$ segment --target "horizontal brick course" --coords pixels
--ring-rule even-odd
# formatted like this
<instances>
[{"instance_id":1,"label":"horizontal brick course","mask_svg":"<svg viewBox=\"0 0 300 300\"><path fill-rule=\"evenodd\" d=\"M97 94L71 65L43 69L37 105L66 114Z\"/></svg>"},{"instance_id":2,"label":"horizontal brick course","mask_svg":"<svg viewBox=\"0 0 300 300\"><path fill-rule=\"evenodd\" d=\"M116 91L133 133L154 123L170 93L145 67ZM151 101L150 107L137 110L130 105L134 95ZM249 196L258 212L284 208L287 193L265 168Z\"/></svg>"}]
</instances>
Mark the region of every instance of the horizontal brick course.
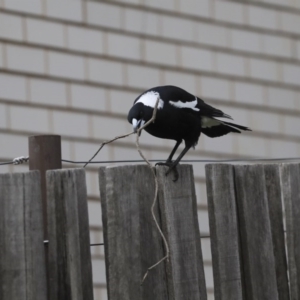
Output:
<instances>
[{"instance_id":1,"label":"horizontal brick course","mask_svg":"<svg viewBox=\"0 0 300 300\"><path fill-rule=\"evenodd\" d=\"M256 6L249 6L248 10L249 20L249 25L256 27L259 27L273 30L278 28L279 23L278 18L279 20L279 14L276 10L268 9Z\"/></svg>"},{"instance_id":2,"label":"horizontal brick course","mask_svg":"<svg viewBox=\"0 0 300 300\"><path fill-rule=\"evenodd\" d=\"M196 33L195 22L187 20L177 18L173 17L165 16L162 19L162 36L166 38L170 38L179 39L183 41L193 41L196 37Z\"/></svg>"},{"instance_id":3,"label":"horizontal brick course","mask_svg":"<svg viewBox=\"0 0 300 300\"><path fill-rule=\"evenodd\" d=\"M140 66L131 65L127 65L127 78L128 84L129 86L147 89L151 87L157 86L162 84L159 79L160 79L160 74L158 69Z\"/></svg>"},{"instance_id":4,"label":"horizontal brick course","mask_svg":"<svg viewBox=\"0 0 300 300\"><path fill-rule=\"evenodd\" d=\"M178 61L177 56L177 47L174 45L159 42L153 41L145 41L145 60L152 63L166 64L169 65L176 66Z\"/></svg>"},{"instance_id":5,"label":"horizontal brick course","mask_svg":"<svg viewBox=\"0 0 300 300\"><path fill-rule=\"evenodd\" d=\"M88 79L93 82L105 83L112 84L122 85L124 83L123 64L118 62L109 61L101 59L94 59L90 58L87 62L88 62Z\"/></svg>"},{"instance_id":6,"label":"horizontal brick course","mask_svg":"<svg viewBox=\"0 0 300 300\"><path fill-rule=\"evenodd\" d=\"M153 35L158 35L160 28L159 29L160 21L159 23L160 17L160 16L154 13L129 8L125 8L124 10L125 28L126 30L139 33Z\"/></svg>"},{"instance_id":7,"label":"horizontal brick course","mask_svg":"<svg viewBox=\"0 0 300 300\"><path fill-rule=\"evenodd\" d=\"M106 93L105 89L101 88L94 87L76 84L71 84L70 87L70 91L71 103L72 107L95 111L107 111L108 109L107 101L106 97Z\"/></svg>"},{"instance_id":8,"label":"horizontal brick course","mask_svg":"<svg viewBox=\"0 0 300 300\"><path fill-rule=\"evenodd\" d=\"M262 105L267 102L267 99L265 99L264 88L263 86L259 85L245 83L239 82L235 82L234 86L235 88L235 100L236 102L240 102L259 105Z\"/></svg>"},{"instance_id":9,"label":"horizontal brick course","mask_svg":"<svg viewBox=\"0 0 300 300\"><path fill-rule=\"evenodd\" d=\"M217 53L216 58L217 72L228 74L240 76L245 76L246 74L246 62L245 58L237 56L220 53Z\"/></svg>"},{"instance_id":10,"label":"horizontal brick course","mask_svg":"<svg viewBox=\"0 0 300 300\"><path fill-rule=\"evenodd\" d=\"M231 32L231 46L233 49L253 52L256 53L260 53L262 50L262 35L258 33L245 31L244 30L232 29Z\"/></svg>"},{"instance_id":11,"label":"horizontal brick course","mask_svg":"<svg viewBox=\"0 0 300 300\"><path fill-rule=\"evenodd\" d=\"M10 129L15 130L27 131L30 133L34 132L35 133L46 133L50 131L49 125L48 110L35 108L26 107L10 106Z\"/></svg>"},{"instance_id":12,"label":"horizontal brick course","mask_svg":"<svg viewBox=\"0 0 300 300\"><path fill-rule=\"evenodd\" d=\"M296 92L291 90L284 89L273 87L268 87L268 104L270 107L274 107L288 109L294 110L292 109L297 109L296 105Z\"/></svg>"},{"instance_id":13,"label":"horizontal brick course","mask_svg":"<svg viewBox=\"0 0 300 300\"><path fill-rule=\"evenodd\" d=\"M118 113L123 114L126 116L129 110L133 104L134 100L138 97L138 93L136 93L121 91L111 90L109 93L110 97L109 99L110 111L114 113Z\"/></svg>"},{"instance_id":14,"label":"horizontal brick course","mask_svg":"<svg viewBox=\"0 0 300 300\"><path fill-rule=\"evenodd\" d=\"M299 65L285 64L283 67L283 81L287 83L299 85L300 81L300 67Z\"/></svg>"},{"instance_id":15,"label":"horizontal brick course","mask_svg":"<svg viewBox=\"0 0 300 300\"><path fill-rule=\"evenodd\" d=\"M8 159L7 158L12 160L13 158L18 157L22 155L27 155L28 151L28 137L26 136L8 133L0 133L0 137L1 157ZM2 172L2 168L0 168L0 172ZM29 168L26 165L27 169Z\"/></svg>"},{"instance_id":16,"label":"horizontal brick course","mask_svg":"<svg viewBox=\"0 0 300 300\"><path fill-rule=\"evenodd\" d=\"M61 19L65 20L81 22L83 21L82 6L82 2L80 1L69 1L49 0L45 0L46 2L46 14L47 16Z\"/></svg>"},{"instance_id":17,"label":"horizontal brick course","mask_svg":"<svg viewBox=\"0 0 300 300\"><path fill-rule=\"evenodd\" d=\"M45 105L49 105L66 106L67 104L67 91L66 84L64 83L39 79L35 79L31 78L30 81L30 102L37 103Z\"/></svg>"},{"instance_id":18,"label":"horizontal brick course","mask_svg":"<svg viewBox=\"0 0 300 300\"><path fill-rule=\"evenodd\" d=\"M64 47L65 43L64 36L64 26L60 24L54 22L50 22L26 18L27 38L27 42L34 43L59 47Z\"/></svg>"},{"instance_id":19,"label":"horizontal brick course","mask_svg":"<svg viewBox=\"0 0 300 300\"><path fill-rule=\"evenodd\" d=\"M141 52L140 39L138 38L125 36L121 34L108 33L107 36L108 54L113 56L131 59L138 60L142 59L141 58Z\"/></svg>"},{"instance_id":20,"label":"horizontal brick course","mask_svg":"<svg viewBox=\"0 0 300 300\"><path fill-rule=\"evenodd\" d=\"M49 74L53 76L63 77L83 80L85 77L85 65L84 58L80 56L56 52L49 52L48 54Z\"/></svg>"},{"instance_id":21,"label":"horizontal brick course","mask_svg":"<svg viewBox=\"0 0 300 300\"><path fill-rule=\"evenodd\" d=\"M187 68L198 70L213 71L213 54L211 51L189 47L182 46L181 49L181 62L182 67Z\"/></svg>"},{"instance_id":22,"label":"horizontal brick course","mask_svg":"<svg viewBox=\"0 0 300 300\"><path fill-rule=\"evenodd\" d=\"M83 28L76 26L68 26L67 29L67 34L68 48L73 50L80 51L89 52L87 53L103 54L104 50L103 33L98 30Z\"/></svg>"},{"instance_id":23,"label":"horizontal brick course","mask_svg":"<svg viewBox=\"0 0 300 300\"><path fill-rule=\"evenodd\" d=\"M208 77L201 77L201 97L208 97L220 99L225 100L232 100L231 97L231 88L230 81L226 80Z\"/></svg>"},{"instance_id":24,"label":"horizontal brick course","mask_svg":"<svg viewBox=\"0 0 300 300\"><path fill-rule=\"evenodd\" d=\"M257 59L251 58L250 61L250 75L252 78L256 78L271 81L278 81L278 66L276 62L261 60L263 59Z\"/></svg>"},{"instance_id":25,"label":"horizontal brick course","mask_svg":"<svg viewBox=\"0 0 300 300\"><path fill-rule=\"evenodd\" d=\"M82 137L86 138L89 137L89 116L85 114L74 113L58 111L53 111L52 115L53 133L58 134L63 136Z\"/></svg>"},{"instance_id":26,"label":"horizontal brick course","mask_svg":"<svg viewBox=\"0 0 300 300\"><path fill-rule=\"evenodd\" d=\"M126 119L115 119L117 118L112 119L108 115L107 117L101 116L92 116L93 136L93 138L99 139L104 141L109 140L117 136L128 133L132 130L130 125ZM108 124L112 124L110 126L106 125Z\"/></svg>"},{"instance_id":27,"label":"horizontal brick course","mask_svg":"<svg viewBox=\"0 0 300 300\"><path fill-rule=\"evenodd\" d=\"M16 76L14 75L4 74L0 74L0 96L2 99L9 100L26 101L27 99L27 92L26 81L25 77Z\"/></svg>"},{"instance_id":28,"label":"horizontal brick course","mask_svg":"<svg viewBox=\"0 0 300 300\"><path fill-rule=\"evenodd\" d=\"M3 6L6 9L19 12L24 12L34 14L38 14L38 15L42 14L42 0L32 0L28 1L12 0L3 0L4 3Z\"/></svg>"},{"instance_id":29,"label":"horizontal brick course","mask_svg":"<svg viewBox=\"0 0 300 300\"><path fill-rule=\"evenodd\" d=\"M227 1L215 1L215 19L217 20L224 21L232 23L240 24L244 24L245 22L245 17L244 19L245 14L244 9L245 11L245 5L233 2Z\"/></svg>"},{"instance_id":30,"label":"horizontal brick course","mask_svg":"<svg viewBox=\"0 0 300 300\"><path fill-rule=\"evenodd\" d=\"M209 0L200 0L202 1L194 0L180 0L179 3L179 10L180 12L189 14L197 16L204 17L208 18L211 17L210 9L211 1Z\"/></svg>"},{"instance_id":31,"label":"horizontal brick course","mask_svg":"<svg viewBox=\"0 0 300 300\"><path fill-rule=\"evenodd\" d=\"M7 45L6 48L6 58L7 68L12 70L28 72L35 73L44 74L46 69L45 64L45 51L43 50L19 46Z\"/></svg>"},{"instance_id":32,"label":"horizontal brick course","mask_svg":"<svg viewBox=\"0 0 300 300\"><path fill-rule=\"evenodd\" d=\"M8 122L6 112L6 105L0 103L0 128L7 128L8 126Z\"/></svg>"},{"instance_id":33,"label":"horizontal brick course","mask_svg":"<svg viewBox=\"0 0 300 300\"><path fill-rule=\"evenodd\" d=\"M22 26L22 18L18 16L8 15L4 13L0 13L0 37L2 38L20 41L24 39L23 35Z\"/></svg>"},{"instance_id":34,"label":"horizontal brick course","mask_svg":"<svg viewBox=\"0 0 300 300\"><path fill-rule=\"evenodd\" d=\"M87 23L92 24L108 27L121 29L121 8L117 6L104 3L98 3L93 1L89 1L86 3L87 15Z\"/></svg>"}]
</instances>

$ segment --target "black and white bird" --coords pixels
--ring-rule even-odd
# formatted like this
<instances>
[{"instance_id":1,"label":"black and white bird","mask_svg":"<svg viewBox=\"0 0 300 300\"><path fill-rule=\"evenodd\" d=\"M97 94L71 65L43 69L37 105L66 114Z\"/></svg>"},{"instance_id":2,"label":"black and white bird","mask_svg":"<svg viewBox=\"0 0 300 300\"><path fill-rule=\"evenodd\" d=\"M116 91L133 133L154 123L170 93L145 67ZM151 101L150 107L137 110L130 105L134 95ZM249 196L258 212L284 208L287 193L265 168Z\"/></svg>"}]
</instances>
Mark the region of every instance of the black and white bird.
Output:
<instances>
[{"instance_id":1,"label":"black and white bird","mask_svg":"<svg viewBox=\"0 0 300 300\"><path fill-rule=\"evenodd\" d=\"M154 123L150 123L144 130L154 136L159 138L175 140L176 144L165 163L157 163L160 165L167 165L169 168L166 175L173 169L175 173L175 182L178 178L176 167L179 162L191 147L195 147L201 134L202 133L212 138L222 136L232 132L241 134L241 130L250 130L249 128L229 122L217 119L222 118L232 119L230 116L215 108L207 104L201 99L176 86L160 86L149 89L136 98L133 105L128 114L128 120L132 125L135 132L149 120L151 119L157 99L159 99L157 110L156 118ZM171 161L177 149L184 139L185 147L176 160Z\"/></svg>"}]
</instances>

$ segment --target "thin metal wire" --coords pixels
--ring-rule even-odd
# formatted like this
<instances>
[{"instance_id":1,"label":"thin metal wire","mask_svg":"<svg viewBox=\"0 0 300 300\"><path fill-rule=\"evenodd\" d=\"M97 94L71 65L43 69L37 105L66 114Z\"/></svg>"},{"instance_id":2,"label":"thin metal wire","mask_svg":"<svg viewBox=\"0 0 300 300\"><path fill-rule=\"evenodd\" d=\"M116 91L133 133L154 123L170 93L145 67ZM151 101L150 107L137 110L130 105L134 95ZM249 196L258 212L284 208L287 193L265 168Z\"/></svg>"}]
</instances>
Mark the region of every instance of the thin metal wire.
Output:
<instances>
[{"instance_id":1,"label":"thin metal wire","mask_svg":"<svg viewBox=\"0 0 300 300\"><path fill-rule=\"evenodd\" d=\"M198 160L192 160L186 159L181 160L181 162L202 163L217 163L238 162L246 162L275 161L283 161L300 160L300 157L296 157L294 158L251 158L229 159L220 159ZM114 160L110 161L91 161L90 164L100 164L119 163L141 163L145 161L143 160ZM84 164L87 162L85 161L75 161L62 159L62 162L77 164ZM164 159L151 159L148 161L153 162L163 162L166 160Z\"/></svg>"},{"instance_id":2,"label":"thin metal wire","mask_svg":"<svg viewBox=\"0 0 300 300\"><path fill-rule=\"evenodd\" d=\"M14 164L14 162L12 161L8 161L10 162L0 162L0 165L7 165Z\"/></svg>"},{"instance_id":3,"label":"thin metal wire","mask_svg":"<svg viewBox=\"0 0 300 300\"><path fill-rule=\"evenodd\" d=\"M295 157L293 158L250 158L228 159L218 159L200 160L202 159L197 160L193 160L185 159L181 160L181 162L200 163L219 163L240 162L261 162L265 161L266 162L271 161L269 162L276 161L291 161L300 160L300 157ZM120 163L142 163L145 161L143 160L111 160L109 161L92 161L88 163L93 164L99 164ZM62 159L62 162L76 164L85 164L88 162L86 161L77 161ZM3 165L7 165L14 164L14 161L8 161L6 162L0 162L0 166ZM151 159L148 161L153 162L163 162L166 160L164 159Z\"/></svg>"}]
</instances>

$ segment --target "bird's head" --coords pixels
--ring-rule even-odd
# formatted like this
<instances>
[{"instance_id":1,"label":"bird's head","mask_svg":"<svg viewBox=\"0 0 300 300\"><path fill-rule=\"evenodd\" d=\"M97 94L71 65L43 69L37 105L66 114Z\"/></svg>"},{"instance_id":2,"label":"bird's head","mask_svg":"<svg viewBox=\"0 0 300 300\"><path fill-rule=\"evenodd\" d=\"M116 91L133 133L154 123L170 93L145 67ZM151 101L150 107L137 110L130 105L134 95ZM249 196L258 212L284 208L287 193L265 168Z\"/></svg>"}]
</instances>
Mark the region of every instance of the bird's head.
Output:
<instances>
[{"instance_id":1,"label":"bird's head","mask_svg":"<svg viewBox=\"0 0 300 300\"><path fill-rule=\"evenodd\" d=\"M151 108L150 108L146 106L142 103L137 103L133 105L128 114L128 122L132 124L134 132L137 132L138 129L142 127L145 123L146 122L151 119L152 114L151 112Z\"/></svg>"}]
</instances>

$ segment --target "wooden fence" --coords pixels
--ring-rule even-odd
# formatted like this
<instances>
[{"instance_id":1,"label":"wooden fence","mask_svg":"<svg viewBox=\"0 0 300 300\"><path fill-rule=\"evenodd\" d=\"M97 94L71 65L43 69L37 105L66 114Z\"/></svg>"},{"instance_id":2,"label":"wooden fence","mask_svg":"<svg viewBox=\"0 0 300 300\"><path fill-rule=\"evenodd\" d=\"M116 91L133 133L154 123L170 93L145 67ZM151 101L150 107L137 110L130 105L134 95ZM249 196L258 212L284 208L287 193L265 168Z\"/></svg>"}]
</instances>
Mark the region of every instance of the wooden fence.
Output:
<instances>
[{"instance_id":1,"label":"wooden fence","mask_svg":"<svg viewBox=\"0 0 300 300\"><path fill-rule=\"evenodd\" d=\"M156 174L158 181L158 202L155 208L155 214L167 240L170 250L170 258L151 270L142 286L141 281L147 269L163 257L165 249L150 212L154 197L155 183L152 173L146 164L126 166L104 167L99 169L99 179L104 237L108 295L109 300L192 300L207 300L197 210L197 206L192 167L184 164L179 167L180 178L175 184L170 176L165 176L166 167L156 167ZM267 300L300 299L300 164L242 165L214 164L206 166L207 187L215 295L216 300ZM39 171L0 175L0 300L7 300L93 300L93 293L85 173L83 169L47 170L49 166ZM37 147L41 154L48 150Z\"/></svg>"},{"instance_id":2,"label":"wooden fence","mask_svg":"<svg viewBox=\"0 0 300 300\"><path fill-rule=\"evenodd\" d=\"M26 173L4 174L0 175L0 200L1 204L0 213L0 300L18 300L22 299L35 300L66 300L70 299L87 300L93 299L89 230L85 181L85 173L83 169L73 169L71 170L55 170L47 172L48 228L49 242L44 244L43 233L43 215L40 179L39 171L33 171ZM45 259L45 251L48 247L48 255Z\"/></svg>"}]
</instances>

